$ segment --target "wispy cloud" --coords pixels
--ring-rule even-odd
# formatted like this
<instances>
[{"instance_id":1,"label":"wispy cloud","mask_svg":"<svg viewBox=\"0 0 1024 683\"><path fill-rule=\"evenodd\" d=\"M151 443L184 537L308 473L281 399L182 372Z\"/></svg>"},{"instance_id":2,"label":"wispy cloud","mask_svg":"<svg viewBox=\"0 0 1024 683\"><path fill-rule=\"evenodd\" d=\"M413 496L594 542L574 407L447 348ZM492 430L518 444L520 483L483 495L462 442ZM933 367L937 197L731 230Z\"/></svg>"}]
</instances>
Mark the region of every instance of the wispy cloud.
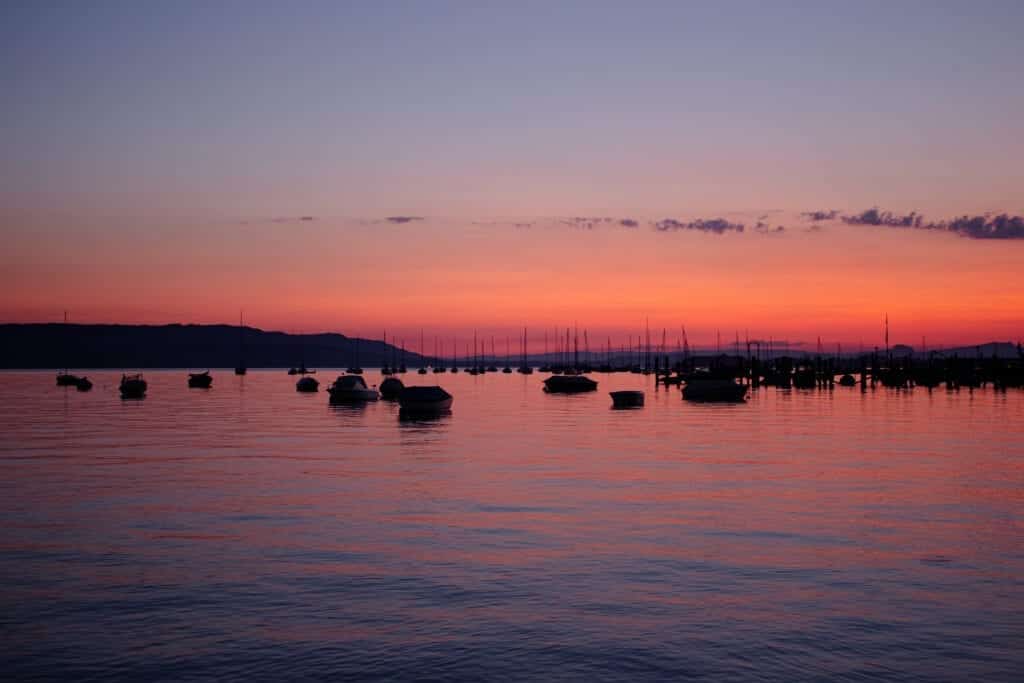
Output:
<instances>
[{"instance_id":1,"label":"wispy cloud","mask_svg":"<svg viewBox=\"0 0 1024 683\"><path fill-rule=\"evenodd\" d=\"M818 210L814 211L801 212L801 217L806 220L815 222L835 220L839 215L839 210Z\"/></svg>"},{"instance_id":2,"label":"wispy cloud","mask_svg":"<svg viewBox=\"0 0 1024 683\"><path fill-rule=\"evenodd\" d=\"M1024 239L1024 217L1017 215L1000 214L993 216L989 215L967 216L962 216L943 223L928 225L933 229L943 229L973 239Z\"/></svg>"},{"instance_id":3,"label":"wispy cloud","mask_svg":"<svg viewBox=\"0 0 1024 683\"><path fill-rule=\"evenodd\" d=\"M300 216L286 216L270 217L251 219L244 219L237 222L242 225L257 224L288 224L306 222L311 222L316 220L315 216L305 215Z\"/></svg>"},{"instance_id":4,"label":"wispy cloud","mask_svg":"<svg viewBox=\"0 0 1024 683\"><path fill-rule=\"evenodd\" d=\"M639 226L639 222L637 220L629 218L621 218L618 222L622 227L631 228L635 228Z\"/></svg>"},{"instance_id":5,"label":"wispy cloud","mask_svg":"<svg viewBox=\"0 0 1024 683\"><path fill-rule=\"evenodd\" d=\"M887 211L881 211L875 206L858 214L841 216L843 222L852 225L860 225L917 228L923 227L923 216L915 212L903 215Z\"/></svg>"},{"instance_id":6,"label":"wispy cloud","mask_svg":"<svg viewBox=\"0 0 1024 683\"><path fill-rule=\"evenodd\" d=\"M404 224L419 221L423 221L425 217L419 216L398 215L394 216L388 216L385 220L391 223L398 224Z\"/></svg>"},{"instance_id":7,"label":"wispy cloud","mask_svg":"<svg viewBox=\"0 0 1024 683\"><path fill-rule=\"evenodd\" d=\"M763 220L759 220L755 226L755 230L758 234L772 236L772 235L777 236L784 234L786 230L785 226L778 225L773 228L769 223Z\"/></svg>"},{"instance_id":8,"label":"wispy cloud","mask_svg":"<svg viewBox=\"0 0 1024 683\"><path fill-rule=\"evenodd\" d=\"M658 232L673 232L687 230L693 230L720 235L731 231L742 233L746 227L741 223L734 223L722 218L704 219L697 219L686 223L673 218L666 218L652 224Z\"/></svg>"},{"instance_id":9,"label":"wispy cloud","mask_svg":"<svg viewBox=\"0 0 1024 683\"><path fill-rule=\"evenodd\" d=\"M874 207L858 214L842 216L843 222L852 225L862 225L917 229L951 233L972 239L992 239L1009 240L1024 239L1024 216L1004 214L965 215L944 221L926 222L921 214L914 212L907 214L897 214Z\"/></svg>"}]
</instances>

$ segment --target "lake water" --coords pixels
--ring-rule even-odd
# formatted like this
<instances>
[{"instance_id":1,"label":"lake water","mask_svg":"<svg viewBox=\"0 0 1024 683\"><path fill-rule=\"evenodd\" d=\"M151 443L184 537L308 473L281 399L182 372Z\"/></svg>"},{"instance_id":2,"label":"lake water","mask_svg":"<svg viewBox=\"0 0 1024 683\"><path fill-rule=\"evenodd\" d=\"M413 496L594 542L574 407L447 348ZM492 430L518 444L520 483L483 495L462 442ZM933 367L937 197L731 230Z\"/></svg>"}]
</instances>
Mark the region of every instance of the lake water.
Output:
<instances>
[{"instance_id":1,"label":"lake water","mask_svg":"<svg viewBox=\"0 0 1024 683\"><path fill-rule=\"evenodd\" d=\"M252 371L243 379L217 370L212 390L188 390L183 371L151 371L146 400L121 401L115 372L90 372L96 386L90 394L57 388L49 371L0 374L0 667L5 679L38 678L178 680L463 679L1024 681L1024 391L758 391L743 405L693 405L639 375L597 375L599 392L574 396L544 395L540 375L404 375L407 384L440 383L456 397L451 415L435 421L400 422L397 406L383 401L360 408L329 408L326 393L300 395L284 371ZM611 411L608 390L644 387L648 405L640 410Z\"/></svg>"}]
</instances>

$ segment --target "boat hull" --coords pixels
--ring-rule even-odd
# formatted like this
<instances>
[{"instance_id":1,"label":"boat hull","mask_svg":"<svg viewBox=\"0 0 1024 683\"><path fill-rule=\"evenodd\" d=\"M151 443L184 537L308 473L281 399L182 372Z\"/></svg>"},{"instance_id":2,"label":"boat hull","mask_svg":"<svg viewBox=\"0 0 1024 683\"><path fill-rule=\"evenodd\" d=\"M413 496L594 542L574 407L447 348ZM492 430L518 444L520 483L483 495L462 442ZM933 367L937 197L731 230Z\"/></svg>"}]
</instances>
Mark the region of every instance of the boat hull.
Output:
<instances>
[{"instance_id":1,"label":"boat hull","mask_svg":"<svg viewBox=\"0 0 1024 683\"><path fill-rule=\"evenodd\" d=\"M380 394L376 391L371 389L361 390L346 390L328 389L331 403L359 403L371 401L376 401L380 398Z\"/></svg>"},{"instance_id":2,"label":"boat hull","mask_svg":"<svg viewBox=\"0 0 1024 683\"><path fill-rule=\"evenodd\" d=\"M206 389L211 387L213 379L212 376L207 373L201 373L197 374L190 374L188 380L188 388L199 388Z\"/></svg>"},{"instance_id":3,"label":"boat hull","mask_svg":"<svg viewBox=\"0 0 1024 683\"><path fill-rule=\"evenodd\" d=\"M406 414L435 414L447 412L451 409L453 398L450 394L440 387L436 386L415 386L405 388L398 399L401 411Z\"/></svg>"},{"instance_id":4,"label":"boat hull","mask_svg":"<svg viewBox=\"0 0 1024 683\"><path fill-rule=\"evenodd\" d=\"M319 382L311 377L305 377L296 382L296 391L302 393L314 393L318 391L319 387Z\"/></svg>"},{"instance_id":5,"label":"boat hull","mask_svg":"<svg viewBox=\"0 0 1024 683\"><path fill-rule=\"evenodd\" d=\"M613 402L613 407L618 408L632 408L644 406L645 400L645 394L641 391L621 391L609 392Z\"/></svg>"},{"instance_id":6,"label":"boat hull","mask_svg":"<svg viewBox=\"0 0 1024 683\"><path fill-rule=\"evenodd\" d=\"M582 375L561 375L550 377L544 381L544 391L548 393L561 393L570 394L596 391L598 383Z\"/></svg>"},{"instance_id":7,"label":"boat hull","mask_svg":"<svg viewBox=\"0 0 1024 683\"><path fill-rule=\"evenodd\" d=\"M688 382L683 388L682 395L684 400L695 402L729 402L736 403L744 401L748 390L746 386L739 384L730 380L719 380L698 380Z\"/></svg>"}]
</instances>

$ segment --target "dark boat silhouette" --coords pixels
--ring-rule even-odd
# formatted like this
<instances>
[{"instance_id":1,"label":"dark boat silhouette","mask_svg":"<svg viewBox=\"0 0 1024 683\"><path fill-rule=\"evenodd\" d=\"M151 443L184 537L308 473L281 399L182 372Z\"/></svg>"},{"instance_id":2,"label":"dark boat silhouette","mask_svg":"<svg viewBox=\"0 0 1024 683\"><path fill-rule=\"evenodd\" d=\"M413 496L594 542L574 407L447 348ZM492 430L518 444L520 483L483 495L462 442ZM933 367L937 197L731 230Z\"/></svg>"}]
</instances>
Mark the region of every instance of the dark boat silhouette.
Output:
<instances>
[{"instance_id":1,"label":"dark boat silhouette","mask_svg":"<svg viewBox=\"0 0 1024 683\"><path fill-rule=\"evenodd\" d=\"M189 373L187 382L189 388L200 388L207 389L211 387L213 379L208 370L201 373Z\"/></svg>"},{"instance_id":2,"label":"dark boat silhouette","mask_svg":"<svg viewBox=\"0 0 1024 683\"><path fill-rule=\"evenodd\" d=\"M81 378L65 371L57 373L56 380L56 385L64 387L75 386L77 385Z\"/></svg>"},{"instance_id":3,"label":"dark boat silhouette","mask_svg":"<svg viewBox=\"0 0 1024 683\"><path fill-rule=\"evenodd\" d=\"M296 382L296 391L303 393L313 393L318 391L319 383L315 378L305 375Z\"/></svg>"},{"instance_id":4,"label":"dark boat silhouette","mask_svg":"<svg viewBox=\"0 0 1024 683\"><path fill-rule=\"evenodd\" d=\"M527 345L528 341L527 334L527 328L524 327L523 332L521 349L522 347L522 360L521 364L516 370L518 373L526 375L533 374L533 369L528 362L528 356Z\"/></svg>"},{"instance_id":5,"label":"dark boat silhouette","mask_svg":"<svg viewBox=\"0 0 1024 683\"><path fill-rule=\"evenodd\" d=\"M408 414L437 414L450 410L453 400L453 396L439 386L411 386L404 388L398 399L402 412Z\"/></svg>"},{"instance_id":6,"label":"dark boat silhouette","mask_svg":"<svg viewBox=\"0 0 1024 683\"><path fill-rule=\"evenodd\" d=\"M92 382L86 377L82 376L77 378L75 385L78 391L86 392L91 390L93 386Z\"/></svg>"},{"instance_id":7,"label":"dark boat silhouette","mask_svg":"<svg viewBox=\"0 0 1024 683\"><path fill-rule=\"evenodd\" d=\"M388 400L393 400L398 399L404 389L404 385L400 379L393 377L388 377L380 384L379 389L382 398Z\"/></svg>"},{"instance_id":8,"label":"dark boat silhouette","mask_svg":"<svg viewBox=\"0 0 1024 683\"><path fill-rule=\"evenodd\" d=\"M247 368L244 359L244 337L243 339L244 330L242 313L240 310L239 327L239 363L234 369L235 375L240 376L247 374Z\"/></svg>"},{"instance_id":9,"label":"dark boat silhouette","mask_svg":"<svg viewBox=\"0 0 1024 683\"><path fill-rule=\"evenodd\" d=\"M360 340L357 336L354 340L355 344L354 361L351 367L346 369L346 372L353 375L360 375L364 373L359 363L359 344Z\"/></svg>"},{"instance_id":10,"label":"dark boat silhouette","mask_svg":"<svg viewBox=\"0 0 1024 683\"><path fill-rule=\"evenodd\" d=\"M376 388L369 388L363 378L358 375L341 375L327 389L331 403L354 403L378 400L380 395Z\"/></svg>"},{"instance_id":11,"label":"dark boat silhouette","mask_svg":"<svg viewBox=\"0 0 1024 683\"><path fill-rule=\"evenodd\" d=\"M817 374L812 366L801 364L794 372L792 378L792 386L798 389L814 389L817 385Z\"/></svg>"},{"instance_id":12,"label":"dark boat silhouette","mask_svg":"<svg viewBox=\"0 0 1024 683\"><path fill-rule=\"evenodd\" d=\"M598 385L597 382L583 375L553 375L544 380L544 391L548 393L582 393L596 390Z\"/></svg>"},{"instance_id":13,"label":"dark boat silhouette","mask_svg":"<svg viewBox=\"0 0 1024 683\"><path fill-rule=\"evenodd\" d=\"M744 385L737 383L732 375L723 372L697 371L686 376L685 383L682 392L682 399L697 402L741 402L745 400L748 388Z\"/></svg>"},{"instance_id":14,"label":"dark boat silhouette","mask_svg":"<svg viewBox=\"0 0 1024 683\"><path fill-rule=\"evenodd\" d=\"M132 375L122 375L119 386L119 390L122 398L131 399L140 399L145 397L148 385L140 373Z\"/></svg>"},{"instance_id":15,"label":"dark boat silhouette","mask_svg":"<svg viewBox=\"0 0 1024 683\"><path fill-rule=\"evenodd\" d=\"M633 390L623 390L609 393L613 401L613 407L618 408L622 408L643 407L645 400L644 392Z\"/></svg>"},{"instance_id":16,"label":"dark boat silhouette","mask_svg":"<svg viewBox=\"0 0 1024 683\"><path fill-rule=\"evenodd\" d=\"M78 387L83 378L69 373L67 366L56 374L56 386L67 387L73 386ZM64 313L64 324L62 330L63 341L62 345L66 350L61 354L65 356L65 364L67 361L66 354L67 342L68 314L66 310ZM88 385L91 387L91 383Z\"/></svg>"},{"instance_id":17,"label":"dark boat silhouette","mask_svg":"<svg viewBox=\"0 0 1024 683\"><path fill-rule=\"evenodd\" d=\"M840 386L849 387L854 387L856 384L856 379L853 375L849 373L844 373L840 378L838 382Z\"/></svg>"}]
</instances>

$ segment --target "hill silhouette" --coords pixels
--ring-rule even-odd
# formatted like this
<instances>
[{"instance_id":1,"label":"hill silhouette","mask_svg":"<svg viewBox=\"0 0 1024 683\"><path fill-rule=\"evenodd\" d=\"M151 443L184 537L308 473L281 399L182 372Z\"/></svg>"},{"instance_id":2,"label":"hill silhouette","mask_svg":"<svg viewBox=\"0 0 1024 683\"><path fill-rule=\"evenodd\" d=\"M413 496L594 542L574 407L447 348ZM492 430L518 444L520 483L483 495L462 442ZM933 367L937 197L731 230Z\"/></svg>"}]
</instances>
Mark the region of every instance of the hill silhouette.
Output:
<instances>
[{"instance_id":1,"label":"hill silhouette","mask_svg":"<svg viewBox=\"0 0 1024 683\"><path fill-rule=\"evenodd\" d=\"M164 325L74 324L45 323L41 324L0 324L0 367L11 369L44 368L140 368L179 367L183 368L232 367L239 363L239 327L227 325ZM242 330L242 361L249 367L293 367L304 362L307 367L345 367L356 363L356 338L334 333L296 335L244 326ZM376 367L401 357L401 350L380 340L358 339L358 363L365 367ZM410 367L419 365L422 357L406 350L405 361Z\"/></svg>"}]
</instances>

